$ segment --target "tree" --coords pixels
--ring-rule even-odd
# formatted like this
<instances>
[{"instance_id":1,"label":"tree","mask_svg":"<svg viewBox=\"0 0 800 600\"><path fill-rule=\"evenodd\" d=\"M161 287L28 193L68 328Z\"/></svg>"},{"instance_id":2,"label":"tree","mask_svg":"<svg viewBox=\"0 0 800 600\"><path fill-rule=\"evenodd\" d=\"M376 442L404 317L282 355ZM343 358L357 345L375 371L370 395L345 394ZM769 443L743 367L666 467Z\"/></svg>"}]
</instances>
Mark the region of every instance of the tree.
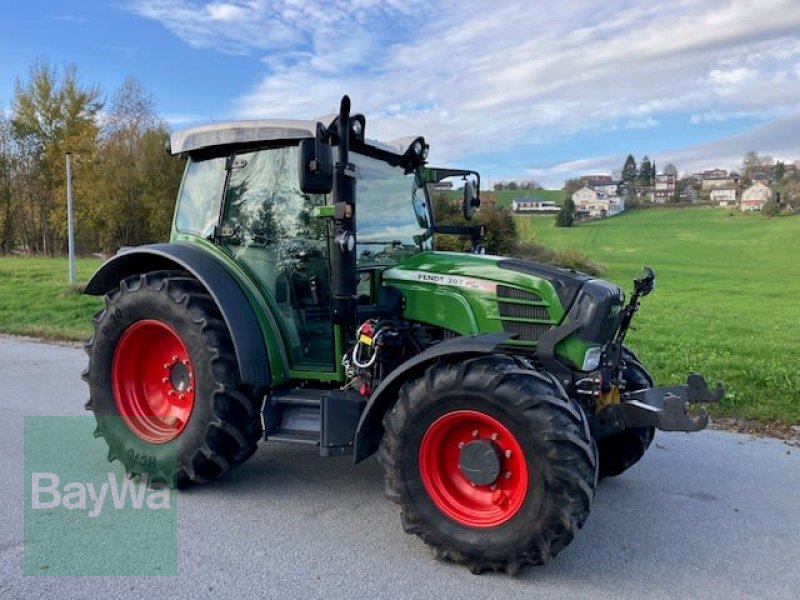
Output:
<instances>
[{"instance_id":1,"label":"tree","mask_svg":"<svg viewBox=\"0 0 800 600\"><path fill-rule=\"evenodd\" d=\"M566 181L563 188L565 198L571 198L574 193L584 187L584 183L578 178L573 178Z\"/></svg>"},{"instance_id":2,"label":"tree","mask_svg":"<svg viewBox=\"0 0 800 600\"><path fill-rule=\"evenodd\" d=\"M769 199L763 206L761 211L763 216L767 218L777 216L780 212L780 207L774 199Z\"/></svg>"},{"instance_id":3,"label":"tree","mask_svg":"<svg viewBox=\"0 0 800 600\"><path fill-rule=\"evenodd\" d=\"M436 192L431 195L431 199L434 215L434 222L438 224L459 225L484 225L486 230L484 244L489 254L507 255L512 253L518 242L518 234L514 217L510 209L496 204L485 204L476 212L472 221L468 223L464 218L459 202L454 201L452 196L446 193ZM470 241L463 237L437 234L436 243L438 249L456 251L467 251L470 247Z\"/></svg>"},{"instance_id":4,"label":"tree","mask_svg":"<svg viewBox=\"0 0 800 600\"><path fill-rule=\"evenodd\" d=\"M12 188L13 157L11 146L11 125L4 111L0 110L0 254L6 254L13 246L13 220L14 212L11 205L12 199Z\"/></svg>"},{"instance_id":5,"label":"tree","mask_svg":"<svg viewBox=\"0 0 800 600\"><path fill-rule=\"evenodd\" d=\"M26 201L19 206L23 213L20 218L24 243L30 250L53 254L63 248L66 230L65 197L64 154L68 150L91 154L94 149L98 131L96 121L102 106L99 87L82 87L78 80L76 67L72 65L65 67L63 74L43 61L37 61L30 69L28 81L17 81L11 119L11 134L17 147L22 189L18 190Z\"/></svg>"},{"instance_id":6,"label":"tree","mask_svg":"<svg viewBox=\"0 0 800 600\"><path fill-rule=\"evenodd\" d=\"M668 163L664 168L663 173L665 175L673 177L677 180L678 176L678 171L676 167L672 163Z\"/></svg>"},{"instance_id":7,"label":"tree","mask_svg":"<svg viewBox=\"0 0 800 600\"><path fill-rule=\"evenodd\" d=\"M774 168L774 178L776 182L780 182L783 178L785 174L785 165L782 161L778 161Z\"/></svg>"},{"instance_id":8,"label":"tree","mask_svg":"<svg viewBox=\"0 0 800 600\"><path fill-rule=\"evenodd\" d=\"M640 163L640 167L638 177L639 184L643 186L649 186L653 178L651 161L646 154Z\"/></svg>"},{"instance_id":9,"label":"tree","mask_svg":"<svg viewBox=\"0 0 800 600\"><path fill-rule=\"evenodd\" d=\"M556 216L556 226L561 227L573 227L576 207L570 195L565 198L565 199L561 209Z\"/></svg>"},{"instance_id":10,"label":"tree","mask_svg":"<svg viewBox=\"0 0 800 600\"><path fill-rule=\"evenodd\" d=\"M167 239L169 225L182 169L182 161L165 153L163 148L169 133L155 113L155 102L135 78L129 77L114 94L101 141L102 151L97 161L103 174L94 191L96 199L97 244L106 252L111 252L122 246L134 245Z\"/></svg>"},{"instance_id":11,"label":"tree","mask_svg":"<svg viewBox=\"0 0 800 600\"><path fill-rule=\"evenodd\" d=\"M637 165L635 160L633 156L629 154L626 159L622 168L621 180L626 183L632 183L635 179L637 175Z\"/></svg>"}]
</instances>

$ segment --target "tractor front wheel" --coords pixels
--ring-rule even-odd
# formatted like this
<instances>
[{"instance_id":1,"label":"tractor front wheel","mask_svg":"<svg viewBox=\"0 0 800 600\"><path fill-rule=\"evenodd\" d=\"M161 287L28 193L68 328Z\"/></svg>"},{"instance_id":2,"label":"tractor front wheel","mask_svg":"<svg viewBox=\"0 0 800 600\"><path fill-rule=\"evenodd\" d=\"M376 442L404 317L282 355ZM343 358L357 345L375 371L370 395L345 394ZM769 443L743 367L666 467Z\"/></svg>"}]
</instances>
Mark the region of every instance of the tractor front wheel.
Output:
<instances>
[{"instance_id":1,"label":"tractor front wheel","mask_svg":"<svg viewBox=\"0 0 800 600\"><path fill-rule=\"evenodd\" d=\"M655 436L655 429L651 427L629 429L602 439L597 442L599 457L599 478L618 476L638 462L644 455L650 446ZM626 349L624 353L625 367L623 371L627 391L635 391L653 387L654 383L652 377L632 352Z\"/></svg>"},{"instance_id":2,"label":"tractor front wheel","mask_svg":"<svg viewBox=\"0 0 800 600\"><path fill-rule=\"evenodd\" d=\"M404 529L422 538L439 558L467 565L474 572L501 570L513 573L526 564L542 564L568 545L589 514L597 478L597 456L584 413L551 378L525 367L512 358L499 355L467 358L462 362L445 361L433 364L425 373L401 386L397 403L384 419L385 432L379 456L386 473L386 495L400 505Z\"/></svg>"},{"instance_id":3,"label":"tractor front wheel","mask_svg":"<svg viewBox=\"0 0 800 600\"><path fill-rule=\"evenodd\" d=\"M94 413L97 421L96 435L104 438L109 447L108 461L120 460L131 475L148 474L149 478L179 485L214 480L252 455L261 436L261 427L258 402L240 383L236 359L228 330L212 298L198 281L181 272L161 271L129 277L105 296L105 308L94 317L94 334L85 346L90 362L82 377L89 383L90 395L86 408Z\"/></svg>"}]
</instances>

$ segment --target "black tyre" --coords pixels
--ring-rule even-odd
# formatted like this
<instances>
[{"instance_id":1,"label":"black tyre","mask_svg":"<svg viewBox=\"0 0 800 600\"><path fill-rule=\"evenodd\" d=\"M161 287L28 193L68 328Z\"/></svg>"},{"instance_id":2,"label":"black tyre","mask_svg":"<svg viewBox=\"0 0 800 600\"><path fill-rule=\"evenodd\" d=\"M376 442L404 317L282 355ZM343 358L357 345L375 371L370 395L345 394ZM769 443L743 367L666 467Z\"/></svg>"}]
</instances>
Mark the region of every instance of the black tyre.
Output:
<instances>
[{"instance_id":1,"label":"black tyre","mask_svg":"<svg viewBox=\"0 0 800 600\"><path fill-rule=\"evenodd\" d=\"M597 442L599 457L599 477L602 478L620 475L635 464L642 458L654 439L655 430L652 426L644 428L633 428L602 439ZM624 358L626 365L623 373L626 383L626 390L633 391L653 387L654 383L651 376L632 352L624 350Z\"/></svg>"},{"instance_id":2,"label":"black tyre","mask_svg":"<svg viewBox=\"0 0 800 600\"><path fill-rule=\"evenodd\" d=\"M526 564L543 564L565 547L572 539L589 514L597 478L597 454L584 413L553 379L523 366L510 357L497 355L468 358L461 362L438 362L429 367L424 374L404 384L394 407L384 418L385 432L378 458L385 467L387 496L400 505L404 530L420 537L433 548L435 557L467 565L474 572L503 570L512 574Z\"/></svg>"},{"instance_id":3,"label":"black tyre","mask_svg":"<svg viewBox=\"0 0 800 600\"><path fill-rule=\"evenodd\" d=\"M97 422L96 436L102 436L109 446L108 461L120 460L131 475L147 474L150 479L183 485L193 482L204 483L217 478L252 455L262 434L258 403L241 384L235 356L227 328L214 302L199 282L181 272L160 271L130 277L105 296L105 308L94 317L94 334L85 346L90 361L82 377L89 384L90 398L85 407L95 414Z\"/></svg>"}]
</instances>

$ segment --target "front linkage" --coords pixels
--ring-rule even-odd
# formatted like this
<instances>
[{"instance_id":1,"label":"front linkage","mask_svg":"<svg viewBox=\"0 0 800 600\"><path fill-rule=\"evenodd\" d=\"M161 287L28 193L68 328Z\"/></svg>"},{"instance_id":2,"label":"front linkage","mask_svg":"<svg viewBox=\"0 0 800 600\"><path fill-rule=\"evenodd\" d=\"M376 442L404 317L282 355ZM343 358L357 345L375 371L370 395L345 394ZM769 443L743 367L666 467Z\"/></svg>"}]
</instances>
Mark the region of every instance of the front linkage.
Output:
<instances>
[{"instance_id":1,"label":"front linkage","mask_svg":"<svg viewBox=\"0 0 800 600\"><path fill-rule=\"evenodd\" d=\"M708 425L708 413L702 406L694 417L688 410L690 404L706 404L719 402L724 397L724 386L719 381L713 393L702 375L694 373L688 375L686 384L626 391L623 373L630 353L624 350L624 342L634 315L638 309L641 298L652 292L655 286L655 272L650 268L645 266L645 275L634 280L634 289L629 302L622 310L619 327L615 336L602 350L599 369L601 374L600 394L598 398L596 418L592 420L592 431L598 439L627 429L651 427L667 431L700 431Z\"/></svg>"}]
</instances>

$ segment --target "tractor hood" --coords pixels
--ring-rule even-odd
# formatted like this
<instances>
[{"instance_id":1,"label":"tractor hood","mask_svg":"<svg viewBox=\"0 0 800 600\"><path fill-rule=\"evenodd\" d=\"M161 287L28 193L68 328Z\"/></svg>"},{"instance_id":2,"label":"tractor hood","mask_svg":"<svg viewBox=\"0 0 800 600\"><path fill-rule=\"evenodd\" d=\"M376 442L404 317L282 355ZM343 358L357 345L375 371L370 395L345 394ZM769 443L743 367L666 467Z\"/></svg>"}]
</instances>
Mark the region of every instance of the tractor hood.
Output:
<instances>
[{"instance_id":1,"label":"tractor hood","mask_svg":"<svg viewBox=\"0 0 800 600\"><path fill-rule=\"evenodd\" d=\"M516 336L516 344L535 345L545 332L567 321L580 321L581 326L575 335L581 340L575 348L575 361L582 357L585 346L604 342L613 335L624 298L622 290L615 286L582 273L523 260L494 256L447 252L421 252L383 272L383 284L398 289L404 296L404 318L440 327L461 335L497 332L505 332Z\"/></svg>"},{"instance_id":2,"label":"tractor hood","mask_svg":"<svg viewBox=\"0 0 800 600\"><path fill-rule=\"evenodd\" d=\"M585 282L593 280L591 276L578 272L524 260L496 256L449 252L422 252L384 272L384 282L392 286L400 282L409 282L454 288L467 292L477 292L496 294L498 285L505 286L536 293L552 304L560 305L563 312L568 311Z\"/></svg>"}]
</instances>

